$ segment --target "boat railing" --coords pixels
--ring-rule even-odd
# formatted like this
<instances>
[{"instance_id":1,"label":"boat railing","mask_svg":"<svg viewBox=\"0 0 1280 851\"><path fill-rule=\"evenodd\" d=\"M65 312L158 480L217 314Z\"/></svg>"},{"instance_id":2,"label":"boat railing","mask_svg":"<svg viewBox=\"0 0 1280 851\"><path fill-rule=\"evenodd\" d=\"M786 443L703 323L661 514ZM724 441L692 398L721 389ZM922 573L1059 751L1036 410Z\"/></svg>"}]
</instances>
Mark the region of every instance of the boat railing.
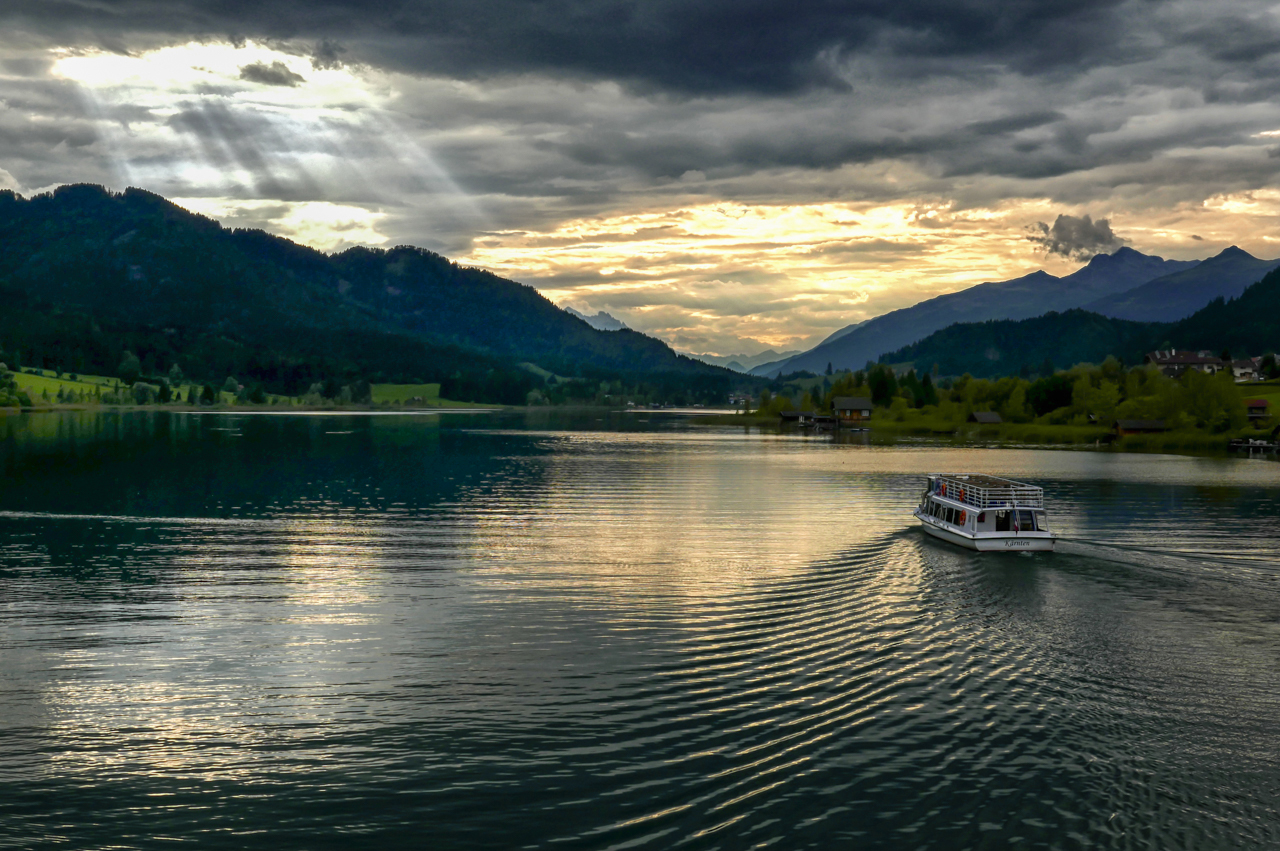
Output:
<instances>
[{"instance_id":1,"label":"boat railing","mask_svg":"<svg viewBox=\"0 0 1280 851\"><path fill-rule=\"evenodd\" d=\"M979 509L1022 508L1044 508L1043 489L1036 486L1011 483L1007 486L983 487L964 480L946 477L936 477L933 492L950 500L973 506Z\"/></svg>"}]
</instances>

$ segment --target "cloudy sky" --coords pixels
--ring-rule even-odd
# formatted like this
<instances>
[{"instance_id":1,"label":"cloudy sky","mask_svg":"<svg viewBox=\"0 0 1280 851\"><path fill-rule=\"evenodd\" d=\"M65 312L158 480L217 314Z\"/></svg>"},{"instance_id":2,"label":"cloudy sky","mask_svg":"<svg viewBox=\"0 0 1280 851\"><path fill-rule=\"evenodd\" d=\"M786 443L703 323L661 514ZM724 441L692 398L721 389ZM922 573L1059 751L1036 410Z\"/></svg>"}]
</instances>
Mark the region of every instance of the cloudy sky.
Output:
<instances>
[{"instance_id":1,"label":"cloudy sky","mask_svg":"<svg viewBox=\"0 0 1280 851\"><path fill-rule=\"evenodd\" d=\"M590 312L605 310L686 350L724 354L809 346L837 328L934 295L1043 268L1065 274L1094 252L1125 245L1171 258L1205 258L1233 243L1268 259L1280 250L1280 8L1266 3L1171 0L872 0L868 2L729 0L6 0L0 8L0 187L30 194L72 181L147 188L232 225L260 227L330 251L352 244L417 244L539 287L549 298Z\"/></svg>"}]
</instances>

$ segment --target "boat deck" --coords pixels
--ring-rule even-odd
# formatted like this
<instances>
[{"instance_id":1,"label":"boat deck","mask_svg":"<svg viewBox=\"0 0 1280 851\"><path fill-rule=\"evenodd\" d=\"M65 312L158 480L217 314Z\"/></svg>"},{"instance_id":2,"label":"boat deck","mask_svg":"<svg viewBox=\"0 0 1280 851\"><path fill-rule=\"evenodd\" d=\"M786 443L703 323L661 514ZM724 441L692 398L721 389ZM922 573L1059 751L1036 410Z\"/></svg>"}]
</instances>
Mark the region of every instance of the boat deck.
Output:
<instances>
[{"instance_id":1,"label":"boat deck","mask_svg":"<svg viewBox=\"0 0 1280 851\"><path fill-rule=\"evenodd\" d=\"M1003 478L981 474L936 474L929 477L934 493L946 499L980 509L995 508L1043 508L1043 488Z\"/></svg>"}]
</instances>

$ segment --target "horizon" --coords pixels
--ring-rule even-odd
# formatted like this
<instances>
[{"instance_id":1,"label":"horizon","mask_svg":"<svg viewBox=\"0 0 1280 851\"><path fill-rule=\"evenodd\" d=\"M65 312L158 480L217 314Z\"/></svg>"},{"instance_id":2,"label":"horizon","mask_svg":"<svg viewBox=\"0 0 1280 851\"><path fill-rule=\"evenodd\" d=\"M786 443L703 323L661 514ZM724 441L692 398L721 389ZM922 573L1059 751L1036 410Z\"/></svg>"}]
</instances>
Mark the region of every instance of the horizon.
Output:
<instances>
[{"instance_id":1,"label":"horizon","mask_svg":"<svg viewBox=\"0 0 1280 851\"><path fill-rule=\"evenodd\" d=\"M802 348L789 349L777 347L754 347L752 351L710 352L697 352L682 348L670 340L661 338L649 331L633 328L624 321L604 310L590 312L584 308L574 307L570 301L556 302L549 298L545 292L540 292L553 305L586 322L597 330L635 330L660 340L678 354L698 359L711 358L706 362L730 361L734 358L741 358L746 361L754 360L766 353L776 354L786 360L809 351L839 332L849 329L851 325L860 325L903 308L896 308L883 314L874 315L834 330L826 337L820 338ZM122 198L129 191L143 192L156 197L192 214L213 221L225 230L244 229L258 230L318 252L327 257L333 257L357 247L377 251L414 250L431 251L427 248L406 243L396 244L396 246L366 246L366 244L350 244L326 250L292 238L285 234L273 233L264 228L247 228L242 225L228 223L204 212L188 209L173 200L139 187L126 187L122 190L91 183L61 184L55 187L48 187L30 195L24 195L14 189L0 188L0 193L12 192L21 200L31 200L37 196L51 197L60 187L85 186L94 188L106 193L110 196ZM1075 269L1066 270L1059 276L1042 269L1035 269L1006 280L981 280L977 283L941 294L952 294L983 285L1009 283L1036 275L1046 275L1055 280L1061 280L1086 269L1101 257L1113 257L1125 252L1136 253L1140 256L1154 257L1158 260L1168 260L1166 258L1146 253L1125 244L1107 252L1099 252L1079 262ZM1261 260L1233 243L1208 257L1192 258L1197 265L1230 252L1240 253L1255 260ZM445 260L456 262L461 266L475 267L481 271L492 271L483 267L459 263L456 258L444 256ZM592 320L602 320L606 322L618 322L622 328L609 328ZM760 361L754 365L744 366L744 370L749 370L767 361ZM519 280L511 279L514 284L530 285ZM904 308L914 306L905 304ZM1266 258L1261 259L1267 262Z\"/></svg>"},{"instance_id":2,"label":"horizon","mask_svg":"<svg viewBox=\"0 0 1280 851\"><path fill-rule=\"evenodd\" d=\"M683 351L730 354L807 349L844 327L939 295L1041 269L1061 278L1097 254L1126 246L1167 259L1205 259L1234 244L1262 259L1278 253L1280 106L1270 100L1280 21L1263 3L1167 4L1155 11L1126 2L1032 11L995 4L952 10L921 3L804 9L765 4L750 16L712 2L681 8L620 6L616 18L568 1L551 14L490 3L390 9L326 0L303 12L195 2L72 8L19 0L0 16L0 83L6 92L0 127L9 143L0 163L0 187L31 195L69 182L141 187L233 227L256 227L320 249L411 244L535 287L552 301L591 314L602 311Z\"/></svg>"},{"instance_id":3,"label":"horizon","mask_svg":"<svg viewBox=\"0 0 1280 851\"><path fill-rule=\"evenodd\" d=\"M643 329L632 328L619 318L604 310L591 311L576 307L569 301L556 302L547 297L552 304L586 322L598 330L621 330L616 328L598 326L594 319L620 323L623 329L639 331L662 341L678 354L700 359L710 357L709 363L739 358L750 361L768 353L787 358L802 354L829 339L830 335L816 340L802 348L788 349L776 347L747 347L754 349L722 352L705 351L698 352L682 348L675 343ZM0 188L0 193L13 192L19 199L30 200L38 195L50 198L59 188L80 185L99 189L114 197L124 197L126 192L134 190L150 194L189 213L211 220L225 230L245 229L258 230L317 251L326 257L333 257L346 251L358 248L386 251L401 249L428 250L423 246L404 243L392 246L353 244L326 249L312 245L284 234L275 233L265 228L250 228L244 225L228 223L213 215L184 207L177 202L140 187L132 186L119 190L100 184L61 184L57 186L43 188L36 193L24 194L13 189ZM1144 253L1128 245L1121 245L1110 251L1100 252L1080 261L1078 266L1066 270L1059 276L1041 269L1035 269L1002 281L988 279L951 291L956 294L976 286L1005 283L1037 275L1047 275L1058 281L1090 266L1100 257L1112 257L1128 252L1158 259L1170 259ZM1231 252L1241 253L1254 259L1259 259L1237 245L1232 244L1207 257L1192 259L1199 264ZM831 334L848 329L852 325L860 325L902 308L895 308L834 330ZM455 258L444 256L447 260L487 272L494 271L470 264L461 263ZM526 282L510 279L514 282L527 286Z\"/></svg>"}]
</instances>

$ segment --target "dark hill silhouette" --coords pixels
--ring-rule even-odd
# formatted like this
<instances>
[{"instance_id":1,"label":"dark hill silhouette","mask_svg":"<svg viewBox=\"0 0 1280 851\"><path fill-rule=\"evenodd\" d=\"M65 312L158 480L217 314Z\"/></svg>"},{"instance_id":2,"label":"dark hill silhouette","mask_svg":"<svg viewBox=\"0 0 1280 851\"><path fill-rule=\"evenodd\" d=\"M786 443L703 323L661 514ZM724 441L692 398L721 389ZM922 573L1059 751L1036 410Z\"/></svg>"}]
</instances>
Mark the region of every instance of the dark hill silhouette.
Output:
<instances>
[{"instance_id":1,"label":"dark hill silhouette","mask_svg":"<svg viewBox=\"0 0 1280 851\"><path fill-rule=\"evenodd\" d=\"M84 320L117 336L128 333L170 357L199 338L207 355L213 339L273 362L328 362L345 370L413 373L435 381L443 373L515 369L518 362L531 362L562 375L680 375L695 380L728 383L733 373L677 354L664 343L634 331L600 332L555 306L533 289L418 248L352 249L332 256L256 230L231 230L148 192L132 188L116 195L98 186L74 185L28 199L0 191L0 285L11 303L36 311L82 312Z\"/></svg>"},{"instance_id":2,"label":"dark hill silhouette","mask_svg":"<svg viewBox=\"0 0 1280 851\"><path fill-rule=\"evenodd\" d=\"M1024 365L1036 370L1047 358L1060 368L1080 362L1101 362L1110 354L1133 366L1149 351L1172 348L1220 352L1226 348L1238 356L1255 356L1275 350L1280 340L1280 269L1276 269L1234 299L1219 298L1177 323L1137 323L1078 309L1019 321L996 321L954 324L916 343L882 356L883 363L911 363L917 370L929 370L936 362L942 374L959 375L967 372L979 378L1018 374Z\"/></svg>"},{"instance_id":3,"label":"dark hill silhouette","mask_svg":"<svg viewBox=\"0 0 1280 851\"><path fill-rule=\"evenodd\" d=\"M910 364L919 371L930 371L936 363L940 375L958 376L966 373L984 378L1012 375L1039 370L1046 360L1062 369L1081 362L1101 362L1107 355L1116 354L1132 364L1157 326L1114 319L1079 309L1022 320L994 320L977 323L958 323L937 332L914 344L884 355L881 361L894 364Z\"/></svg>"},{"instance_id":4,"label":"dark hill silhouette","mask_svg":"<svg viewBox=\"0 0 1280 851\"><path fill-rule=\"evenodd\" d=\"M1276 351L1280 346L1280 269L1274 269L1234 299L1218 298L1192 315L1169 326L1160 326L1159 339L1152 342L1150 348L1176 348L1218 351L1229 348L1235 356L1254 356Z\"/></svg>"},{"instance_id":5,"label":"dark hill silhouette","mask_svg":"<svg viewBox=\"0 0 1280 851\"><path fill-rule=\"evenodd\" d=\"M776 366L771 375L803 370L822 372L829 362L836 368L860 369L865 363L955 323L1002 319L1022 319L1083 306L1104 296L1128 291L1157 277L1196 266L1196 261L1174 261L1148 255L1123 247L1111 255L1099 254L1077 271L1061 278L1039 271L1008 281L983 283L962 291L943 295L869 320L849 332L837 332L817 347Z\"/></svg>"},{"instance_id":6,"label":"dark hill silhouette","mask_svg":"<svg viewBox=\"0 0 1280 851\"><path fill-rule=\"evenodd\" d=\"M1270 271L1280 265L1280 260L1263 260L1252 256L1238 247L1232 246L1192 267L1153 279L1126 292L1108 296L1084 305L1085 309L1112 317L1147 322L1172 322L1191 315L1216 298L1235 298Z\"/></svg>"}]
</instances>

